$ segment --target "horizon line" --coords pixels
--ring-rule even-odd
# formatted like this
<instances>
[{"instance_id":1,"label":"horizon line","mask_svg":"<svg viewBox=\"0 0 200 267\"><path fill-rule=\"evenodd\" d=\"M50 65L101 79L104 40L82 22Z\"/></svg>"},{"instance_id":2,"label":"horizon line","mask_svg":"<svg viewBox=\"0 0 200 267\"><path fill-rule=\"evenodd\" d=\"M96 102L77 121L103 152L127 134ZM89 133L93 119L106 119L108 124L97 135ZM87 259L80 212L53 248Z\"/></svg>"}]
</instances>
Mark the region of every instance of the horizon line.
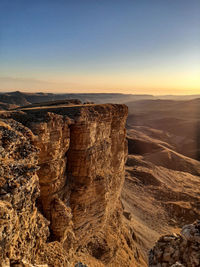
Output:
<instances>
[{"instance_id":1,"label":"horizon line","mask_svg":"<svg viewBox=\"0 0 200 267\"><path fill-rule=\"evenodd\" d=\"M0 88L0 94L9 93L13 93L17 92L21 93L30 94L36 93L35 94L39 93L48 94L59 94L63 95L68 94L107 94L124 95L142 96L200 96L200 91L199 93L191 94L154 94L140 93L142 94L134 93L130 93L106 92L98 92L94 93L90 92L65 92L67 93L61 92L52 92L34 91L22 91L18 90L8 91L2 91L2 93Z\"/></svg>"}]
</instances>

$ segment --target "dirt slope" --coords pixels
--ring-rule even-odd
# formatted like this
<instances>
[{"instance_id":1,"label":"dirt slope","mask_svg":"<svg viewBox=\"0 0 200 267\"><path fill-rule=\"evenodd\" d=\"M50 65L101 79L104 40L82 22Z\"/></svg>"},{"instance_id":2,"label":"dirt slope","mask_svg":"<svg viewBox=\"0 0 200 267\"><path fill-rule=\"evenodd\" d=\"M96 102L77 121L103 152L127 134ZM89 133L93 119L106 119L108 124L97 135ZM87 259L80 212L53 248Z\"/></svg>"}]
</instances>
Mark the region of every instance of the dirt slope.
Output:
<instances>
[{"instance_id":1,"label":"dirt slope","mask_svg":"<svg viewBox=\"0 0 200 267\"><path fill-rule=\"evenodd\" d=\"M149 250L159 238L162 234L169 234L173 232L178 232L183 225L191 223L200 218L200 162L198 157L199 145L199 130L197 126L199 122L199 118L197 114L200 109L200 100L184 101L161 101L149 100L147 101L138 101L130 108L127 129L127 136L129 153L126 164L126 177L122 195L123 204L126 211L130 213L129 218L132 224L141 247L147 254ZM181 118L181 111L183 115Z\"/></svg>"}]
</instances>

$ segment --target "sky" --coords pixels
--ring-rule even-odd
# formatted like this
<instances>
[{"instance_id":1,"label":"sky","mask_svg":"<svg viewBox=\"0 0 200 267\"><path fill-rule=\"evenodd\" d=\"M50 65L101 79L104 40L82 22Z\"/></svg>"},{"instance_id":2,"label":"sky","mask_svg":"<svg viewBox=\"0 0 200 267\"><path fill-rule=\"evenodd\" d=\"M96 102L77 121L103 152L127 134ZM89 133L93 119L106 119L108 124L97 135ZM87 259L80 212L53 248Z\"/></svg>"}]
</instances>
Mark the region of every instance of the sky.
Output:
<instances>
[{"instance_id":1,"label":"sky","mask_svg":"<svg viewBox=\"0 0 200 267\"><path fill-rule=\"evenodd\" d=\"M53 0L0 0L0 92L18 90L30 92L42 91L47 92L75 92L108 92L142 94L200 94L200 0L194 0Z\"/></svg>"}]
</instances>

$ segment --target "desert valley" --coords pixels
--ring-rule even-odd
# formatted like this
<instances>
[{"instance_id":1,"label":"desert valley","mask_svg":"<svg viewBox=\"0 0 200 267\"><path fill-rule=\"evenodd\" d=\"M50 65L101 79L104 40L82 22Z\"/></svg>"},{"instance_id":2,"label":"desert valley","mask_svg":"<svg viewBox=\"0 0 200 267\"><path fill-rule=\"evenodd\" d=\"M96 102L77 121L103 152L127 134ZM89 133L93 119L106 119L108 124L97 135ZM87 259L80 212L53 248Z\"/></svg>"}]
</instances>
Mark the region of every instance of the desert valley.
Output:
<instances>
[{"instance_id":1,"label":"desert valley","mask_svg":"<svg viewBox=\"0 0 200 267\"><path fill-rule=\"evenodd\" d=\"M168 96L110 94L67 94L23 93L18 91L0 94L1 109L0 114L1 165L0 196L0 259L2 267L11 266L86 266L90 267L97 266L143 266L166 267L175 266L196 267L200 266L200 185L200 100L199 96L182 96L178 97Z\"/></svg>"}]
</instances>

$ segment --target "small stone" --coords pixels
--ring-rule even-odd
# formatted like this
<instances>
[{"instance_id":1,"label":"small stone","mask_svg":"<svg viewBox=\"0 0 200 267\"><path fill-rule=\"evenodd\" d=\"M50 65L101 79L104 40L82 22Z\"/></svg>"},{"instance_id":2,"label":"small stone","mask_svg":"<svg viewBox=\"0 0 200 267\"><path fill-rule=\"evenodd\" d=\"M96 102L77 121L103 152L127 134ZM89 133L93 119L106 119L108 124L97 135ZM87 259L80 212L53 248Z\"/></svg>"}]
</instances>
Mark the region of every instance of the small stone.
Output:
<instances>
[{"instance_id":1,"label":"small stone","mask_svg":"<svg viewBox=\"0 0 200 267\"><path fill-rule=\"evenodd\" d=\"M165 253L164 252L162 260L165 262L169 262L171 259L171 253L167 253L169 252Z\"/></svg>"},{"instance_id":2,"label":"small stone","mask_svg":"<svg viewBox=\"0 0 200 267\"><path fill-rule=\"evenodd\" d=\"M165 253L173 254L174 252L174 248L170 246L165 249Z\"/></svg>"},{"instance_id":3,"label":"small stone","mask_svg":"<svg viewBox=\"0 0 200 267\"><path fill-rule=\"evenodd\" d=\"M172 256L175 261L178 261L179 259L180 253L178 249L174 252L173 256Z\"/></svg>"},{"instance_id":4,"label":"small stone","mask_svg":"<svg viewBox=\"0 0 200 267\"><path fill-rule=\"evenodd\" d=\"M76 262L75 267L88 267L88 266L80 262L78 263L77 264Z\"/></svg>"},{"instance_id":5,"label":"small stone","mask_svg":"<svg viewBox=\"0 0 200 267\"><path fill-rule=\"evenodd\" d=\"M176 264L171 265L171 267L186 267L184 265L178 262L174 263Z\"/></svg>"},{"instance_id":6,"label":"small stone","mask_svg":"<svg viewBox=\"0 0 200 267\"><path fill-rule=\"evenodd\" d=\"M163 240L167 242L172 242L170 241L174 240L175 237L173 236L165 236L164 235Z\"/></svg>"}]
</instances>

